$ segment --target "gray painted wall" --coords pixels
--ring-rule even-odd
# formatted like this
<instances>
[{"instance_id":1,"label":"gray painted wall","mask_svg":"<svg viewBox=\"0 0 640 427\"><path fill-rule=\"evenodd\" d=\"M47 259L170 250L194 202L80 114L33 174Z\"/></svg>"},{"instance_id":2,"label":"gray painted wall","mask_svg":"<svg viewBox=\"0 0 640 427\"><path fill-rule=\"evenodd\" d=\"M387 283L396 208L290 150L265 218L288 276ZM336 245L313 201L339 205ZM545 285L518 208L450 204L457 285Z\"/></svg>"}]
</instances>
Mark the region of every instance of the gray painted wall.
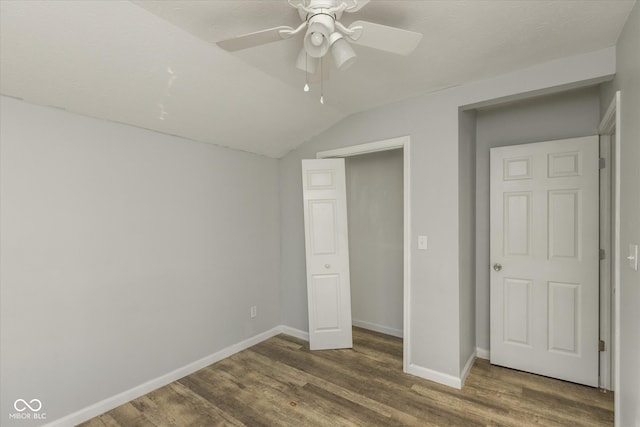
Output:
<instances>
[{"instance_id":1,"label":"gray painted wall","mask_svg":"<svg viewBox=\"0 0 640 427\"><path fill-rule=\"evenodd\" d=\"M403 325L403 153L400 149L349 157L345 158L348 217L352 318L355 325L398 335L402 333Z\"/></svg>"},{"instance_id":2,"label":"gray painted wall","mask_svg":"<svg viewBox=\"0 0 640 427\"><path fill-rule=\"evenodd\" d=\"M604 105L608 106L616 89L621 91L620 131L621 138L619 142L621 160L620 169L621 180L620 197L620 233L621 239L619 253L621 257L620 322L620 382L616 390L617 396L620 400L620 411L618 415L621 426L640 426L640 346L640 333L638 327L640 323L640 273L631 269L626 262L629 244L640 244L640 191L638 187L640 180L640 4L636 3L619 38L617 45L617 73Z\"/></svg>"},{"instance_id":3,"label":"gray painted wall","mask_svg":"<svg viewBox=\"0 0 640 427\"><path fill-rule=\"evenodd\" d=\"M16 398L40 399L49 422L161 376L279 324L279 211L277 185L277 161L109 122L84 117L3 97L1 101L0 236L2 422L4 426ZM249 306L258 304L258 318L249 320Z\"/></svg>"},{"instance_id":4,"label":"gray painted wall","mask_svg":"<svg viewBox=\"0 0 640 427\"><path fill-rule=\"evenodd\" d=\"M606 80L613 74L615 57L613 48L562 59L500 76L408 100L351 116L289 153L280 160L282 313L283 324L308 331L308 320L305 276L304 239L300 159L315 158L316 152L407 135L411 138L410 161L411 270L410 275L411 301L409 317L410 331L409 372L451 384L460 378L463 349L474 337L461 337L461 319L459 229L459 110L461 106L478 104L504 98L531 96L541 92L558 91L567 85L578 86ZM418 251L415 246L416 236L425 233L429 238L430 250Z\"/></svg>"},{"instance_id":5,"label":"gray painted wall","mask_svg":"<svg viewBox=\"0 0 640 427\"><path fill-rule=\"evenodd\" d=\"M489 218L489 149L495 147L585 136L597 134L600 119L598 86L576 90L559 94L551 95L489 108L478 111L476 127L476 304L476 335L477 345L480 349L489 350L489 333L490 329L489 302L490 259Z\"/></svg>"}]
</instances>

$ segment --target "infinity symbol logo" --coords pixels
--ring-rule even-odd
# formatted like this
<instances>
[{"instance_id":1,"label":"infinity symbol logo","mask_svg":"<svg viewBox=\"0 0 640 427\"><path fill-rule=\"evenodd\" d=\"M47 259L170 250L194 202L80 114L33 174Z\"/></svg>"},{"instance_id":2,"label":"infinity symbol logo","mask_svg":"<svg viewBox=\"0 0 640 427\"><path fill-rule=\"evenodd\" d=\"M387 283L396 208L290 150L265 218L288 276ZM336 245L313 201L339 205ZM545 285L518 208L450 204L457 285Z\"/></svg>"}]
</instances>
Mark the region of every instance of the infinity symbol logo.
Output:
<instances>
[{"instance_id":1,"label":"infinity symbol logo","mask_svg":"<svg viewBox=\"0 0 640 427\"><path fill-rule=\"evenodd\" d=\"M14 403L14 407L16 411L21 412L25 411L27 408L33 412L39 412L42 407L42 402L38 399L32 399L29 403L23 399L17 399Z\"/></svg>"}]
</instances>

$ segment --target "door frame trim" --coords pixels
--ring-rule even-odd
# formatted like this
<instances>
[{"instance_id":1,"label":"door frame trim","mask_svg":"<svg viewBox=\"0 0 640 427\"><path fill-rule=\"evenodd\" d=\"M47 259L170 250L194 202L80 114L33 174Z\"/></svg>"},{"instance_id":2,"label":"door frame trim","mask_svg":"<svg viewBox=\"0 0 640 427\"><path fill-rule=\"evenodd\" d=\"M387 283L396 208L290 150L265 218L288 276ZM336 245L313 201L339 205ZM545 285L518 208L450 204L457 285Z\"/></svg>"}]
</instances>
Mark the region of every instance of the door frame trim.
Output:
<instances>
[{"instance_id":1,"label":"door frame trim","mask_svg":"<svg viewBox=\"0 0 640 427\"><path fill-rule=\"evenodd\" d=\"M411 326L410 322L411 292L411 282L410 278L411 266L411 229L410 202L411 198L410 183L410 135L351 146L337 149L317 152L316 159L346 157L402 148L403 152L403 230L403 247L403 352L403 371L407 373L411 363Z\"/></svg>"},{"instance_id":2,"label":"door frame trim","mask_svg":"<svg viewBox=\"0 0 640 427\"><path fill-rule=\"evenodd\" d=\"M610 292L613 292L613 325L610 318L601 319L601 326L610 330L613 341L611 358L604 361L603 369L609 369L609 378L614 377L610 385L612 390L616 389L620 379L619 361L620 349L620 291L615 291L620 289L620 180L620 125L621 103L621 91L616 91L614 96L601 121L598 130L602 140L609 142L610 148L614 148L614 155L611 159L614 174L610 177L611 181L608 190L614 197L611 240L609 250L612 256L610 266L613 270L613 283L610 283ZM614 393L614 413L618 415L620 406L620 393ZM615 425L619 427L619 417L615 417Z\"/></svg>"},{"instance_id":3,"label":"door frame trim","mask_svg":"<svg viewBox=\"0 0 640 427\"><path fill-rule=\"evenodd\" d=\"M612 265L614 253L613 248L612 226L614 221L611 214L615 211L612 208L612 193L613 187L612 180L611 135L599 134L599 157L604 160L604 168L600 169L599 208L599 228L599 248L605 252L604 258L600 260L599 283L600 296L599 301L599 339L605 343L604 350L599 351L599 387L608 390L613 390L612 377L612 365L613 343L611 326L613 317L612 275L613 269Z\"/></svg>"}]
</instances>

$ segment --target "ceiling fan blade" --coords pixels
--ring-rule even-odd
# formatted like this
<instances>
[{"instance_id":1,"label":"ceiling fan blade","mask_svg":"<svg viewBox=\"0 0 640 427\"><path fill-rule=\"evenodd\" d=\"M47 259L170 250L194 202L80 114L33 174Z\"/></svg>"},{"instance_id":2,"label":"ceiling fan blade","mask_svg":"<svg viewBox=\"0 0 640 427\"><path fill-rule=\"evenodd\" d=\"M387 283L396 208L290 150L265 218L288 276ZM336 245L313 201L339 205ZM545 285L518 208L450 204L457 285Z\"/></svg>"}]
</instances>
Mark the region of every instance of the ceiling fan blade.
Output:
<instances>
[{"instance_id":1,"label":"ceiling fan blade","mask_svg":"<svg viewBox=\"0 0 640 427\"><path fill-rule=\"evenodd\" d=\"M285 26L280 26L269 29L255 32L224 40L217 42L217 45L223 49L231 52L265 44L285 39L281 36L281 31L294 31L293 27Z\"/></svg>"},{"instance_id":2,"label":"ceiling fan blade","mask_svg":"<svg viewBox=\"0 0 640 427\"><path fill-rule=\"evenodd\" d=\"M357 33L362 33L359 37L351 39L353 44L364 46L401 55L409 55L417 46L422 38L422 34L406 30L365 21L355 21L348 27L357 31ZM360 27L361 31L357 28Z\"/></svg>"},{"instance_id":3,"label":"ceiling fan blade","mask_svg":"<svg viewBox=\"0 0 640 427\"><path fill-rule=\"evenodd\" d=\"M368 4L370 0L351 0L351 1L347 3L356 3L352 5L354 6L348 6L345 10L345 12L353 13L358 11Z\"/></svg>"}]
</instances>

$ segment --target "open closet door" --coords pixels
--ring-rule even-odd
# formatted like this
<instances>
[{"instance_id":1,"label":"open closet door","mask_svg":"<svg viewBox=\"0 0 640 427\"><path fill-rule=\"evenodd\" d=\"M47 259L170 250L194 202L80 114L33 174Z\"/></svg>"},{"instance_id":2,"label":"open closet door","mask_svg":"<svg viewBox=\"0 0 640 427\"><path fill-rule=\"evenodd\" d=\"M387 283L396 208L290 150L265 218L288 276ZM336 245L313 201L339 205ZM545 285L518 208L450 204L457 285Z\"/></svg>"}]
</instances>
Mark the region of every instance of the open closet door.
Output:
<instances>
[{"instance_id":1,"label":"open closet door","mask_svg":"<svg viewBox=\"0 0 640 427\"><path fill-rule=\"evenodd\" d=\"M345 170L344 159L323 159L321 160L302 160L303 197L304 209L305 236L310 350L346 348L352 348L352 328L348 246Z\"/></svg>"}]
</instances>

